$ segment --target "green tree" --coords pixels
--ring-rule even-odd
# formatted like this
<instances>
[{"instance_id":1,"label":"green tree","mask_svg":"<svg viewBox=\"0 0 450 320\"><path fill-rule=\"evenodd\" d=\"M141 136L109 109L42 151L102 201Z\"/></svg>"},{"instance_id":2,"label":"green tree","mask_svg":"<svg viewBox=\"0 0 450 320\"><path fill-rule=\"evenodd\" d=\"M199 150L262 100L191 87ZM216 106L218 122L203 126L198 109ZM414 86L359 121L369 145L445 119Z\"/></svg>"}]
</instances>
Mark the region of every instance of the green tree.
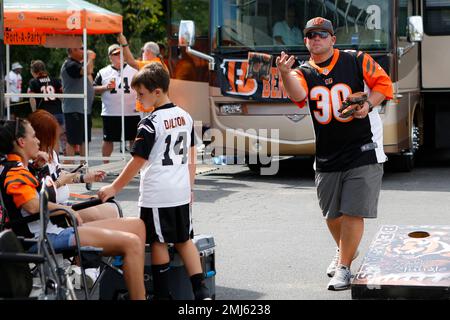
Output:
<instances>
[{"instance_id":1,"label":"green tree","mask_svg":"<svg viewBox=\"0 0 450 320\"><path fill-rule=\"evenodd\" d=\"M123 19L123 32L130 44L130 48L136 57L140 55L140 50L145 42L150 41L161 42L165 43L167 39L165 28L165 17L163 9L163 0L95 0L90 2L122 15ZM95 41L95 47L98 52L106 52L108 46L116 41L115 36L107 35L99 36ZM104 65L108 63L106 55L101 63Z\"/></svg>"}]
</instances>

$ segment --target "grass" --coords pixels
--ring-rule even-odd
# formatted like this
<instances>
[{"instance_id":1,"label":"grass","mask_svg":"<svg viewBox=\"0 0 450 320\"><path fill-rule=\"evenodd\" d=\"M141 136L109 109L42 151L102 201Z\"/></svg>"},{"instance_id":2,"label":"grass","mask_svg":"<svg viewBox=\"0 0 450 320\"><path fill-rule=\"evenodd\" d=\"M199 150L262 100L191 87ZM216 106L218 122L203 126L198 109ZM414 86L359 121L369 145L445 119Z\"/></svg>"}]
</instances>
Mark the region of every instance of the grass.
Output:
<instances>
[{"instance_id":1,"label":"grass","mask_svg":"<svg viewBox=\"0 0 450 320\"><path fill-rule=\"evenodd\" d=\"M95 128L102 128L103 126L102 120L101 116L99 116L93 115L92 118L92 127Z\"/></svg>"}]
</instances>

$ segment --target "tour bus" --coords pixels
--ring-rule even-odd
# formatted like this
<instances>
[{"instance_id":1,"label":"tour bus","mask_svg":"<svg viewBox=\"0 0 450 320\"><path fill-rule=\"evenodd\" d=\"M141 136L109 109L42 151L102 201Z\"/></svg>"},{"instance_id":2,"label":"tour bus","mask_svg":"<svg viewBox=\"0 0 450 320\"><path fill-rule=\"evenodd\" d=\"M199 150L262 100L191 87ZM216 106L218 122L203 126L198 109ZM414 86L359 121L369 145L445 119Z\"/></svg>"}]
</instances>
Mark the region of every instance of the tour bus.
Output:
<instances>
[{"instance_id":1,"label":"tour bus","mask_svg":"<svg viewBox=\"0 0 450 320\"><path fill-rule=\"evenodd\" d=\"M259 52L277 56L283 51L296 56L296 66L310 58L303 42L303 29L306 22L313 17L321 16L333 21L336 38L336 48L344 50L361 50L370 54L391 77L394 88L394 99L382 103L376 110L380 113L384 126L384 149L390 160L395 163L398 170L410 171L413 167L416 151L424 146L439 148L450 148L450 99L450 65L445 61L450 48L450 0L252 0L172 0L167 2L169 42L168 61L172 79L169 93L173 101L188 110L196 121L204 140L210 139L214 146L211 150L214 154L243 154L253 169L265 164L261 155L275 156L315 155L314 135L309 108L299 108L289 100L279 78L273 61L270 79L264 80L247 78L248 52ZM281 22L300 33L298 42L288 44L279 42L276 34ZM192 21L196 29L190 29ZM251 163L252 155L257 155Z\"/></svg>"}]
</instances>

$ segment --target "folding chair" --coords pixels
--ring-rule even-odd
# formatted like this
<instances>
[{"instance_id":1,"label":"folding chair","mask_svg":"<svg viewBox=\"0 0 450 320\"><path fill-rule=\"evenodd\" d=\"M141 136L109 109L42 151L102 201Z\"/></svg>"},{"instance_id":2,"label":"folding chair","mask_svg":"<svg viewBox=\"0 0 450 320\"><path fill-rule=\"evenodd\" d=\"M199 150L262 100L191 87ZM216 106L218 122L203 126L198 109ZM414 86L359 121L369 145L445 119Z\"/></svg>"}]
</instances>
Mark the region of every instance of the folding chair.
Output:
<instances>
[{"instance_id":1,"label":"folding chair","mask_svg":"<svg viewBox=\"0 0 450 320\"><path fill-rule=\"evenodd\" d=\"M46 296L47 299L77 299L71 282L62 266L62 258L58 259L58 255L66 259L76 258L81 270L81 279L84 289L84 293L85 299L92 299L106 268L112 269L122 275L123 271L113 266L111 262L113 258L109 257L103 260L101 256L103 249L94 247L81 247L78 233L76 217L67 209L48 210L49 188L42 178L39 202L40 204L39 216L41 231L38 240L26 239L22 237L14 237L22 241L26 246L30 246L30 242L37 243L37 254L25 254L23 245L17 246L15 252L24 258L16 258L6 252L2 252L1 263L11 263L19 261L24 263L25 258L29 258L31 263L37 263L40 285L48 287L43 293L37 293L38 298ZM70 220L65 226L73 225L77 247L56 251L56 253L47 237L46 228L49 221L49 215L57 211L63 211ZM27 223L27 221L8 221L9 217L0 192L0 205L2 208L2 216L0 230L11 228L15 225L22 223ZM101 268L101 272L90 290L88 289L85 270L86 268ZM78 210L97 205L103 203L98 199L88 201L76 204L73 209ZM113 203L118 207L120 217L124 216L120 206L115 200L111 199L107 201ZM50 289L54 289L54 293L49 293ZM61 226L61 220L57 223ZM14 236L8 235L9 239Z\"/></svg>"},{"instance_id":2,"label":"folding chair","mask_svg":"<svg viewBox=\"0 0 450 320\"><path fill-rule=\"evenodd\" d=\"M28 263L44 263L44 257L32 254L26 254L21 244L12 230L5 230L0 232L0 299L8 298L9 299L24 299L28 298L31 292L33 283L31 270Z\"/></svg>"},{"instance_id":3,"label":"folding chair","mask_svg":"<svg viewBox=\"0 0 450 320\"><path fill-rule=\"evenodd\" d=\"M48 240L46 232L45 211L40 210L39 216L41 221L41 233L38 240L17 237L13 231L9 229L9 222L5 222L8 216L7 211L0 192L0 205L2 208L2 223L1 228L5 229L0 234L0 298L25 299L30 298L50 300L54 300L75 299L76 297L71 284L67 284L67 279L63 270L59 265L55 253L51 244ZM23 243L29 243L36 244L37 248L37 253L25 253ZM46 197L40 198L40 209L45 206ZM36 283L33 283L33 274L38 274ZM30 263L37 265L34 270L30 269ZM31 293L33 288L36 293ZM41 190L42 195L45 190Z\"/></svg>"},{"instance_id":4,"label":"folding chair","mask_svg":"<svg viewBox=\"0 0 450 320\"><path fill-rule=\"evenodd\" d=\"M76 256L81 270L81 279L84 289L85 299L90 300L94 294L107 268L109 268L121 275L123 274L123 271L112 264L113 257L109 257L102 259L101 255L103 250L101 248L91 247L81 247L78 233L76 217L69 211L65 209L57 209L49 212L52 213L59 211L64 211L71 220L71 224L74 228L76 240L76 246L75 250L66 250L62 252L65 257L72 256ZM97 268L100 267L100 273L92 286L92 287L89 291L87 284L85 269L90 268ZM78 203L73 205L72 210L77 211L104 203L100 199L96 198L88 201ZM111 197L107 202L113 203L118 207L119 217L123 217L123 213L119 204Z\"/></svg>"}]
</instances>

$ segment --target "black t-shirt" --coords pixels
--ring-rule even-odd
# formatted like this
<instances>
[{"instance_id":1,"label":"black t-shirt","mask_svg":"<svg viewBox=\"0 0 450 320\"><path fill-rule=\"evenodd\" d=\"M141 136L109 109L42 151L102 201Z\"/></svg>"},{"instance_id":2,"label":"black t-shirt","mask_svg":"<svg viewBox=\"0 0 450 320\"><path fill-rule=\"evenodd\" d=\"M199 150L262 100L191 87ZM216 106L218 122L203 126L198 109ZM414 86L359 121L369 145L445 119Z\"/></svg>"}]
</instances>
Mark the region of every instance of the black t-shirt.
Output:
<instances>
[{"instance_id":1,"label":"black t-shirt","mask_svg":"<svg viewBox=\"0 0 450 320\"><path fill-rule=\"evenodd\" d=\"M69 57L65 63L65 68L70 77L75 78L82 78L83 76L81 73L82 68L83 70L83 64Z\"/></svg>"},{"instance_id":2,"label":"black t-shirt","mask_svg":"<svg viewBox=\"0 0 450 320\"><path fill-rule=\"evenodd\" d=\"M62 89L61 80L57 79L46 76L45 77L35 78L30 80L29 85L29 92L32 93L62 93ZM36 102L36 109L43 109L53 114L61 114L62 112L61 100L58 98L35 98Z\"/></svg>"}]
</instances>

